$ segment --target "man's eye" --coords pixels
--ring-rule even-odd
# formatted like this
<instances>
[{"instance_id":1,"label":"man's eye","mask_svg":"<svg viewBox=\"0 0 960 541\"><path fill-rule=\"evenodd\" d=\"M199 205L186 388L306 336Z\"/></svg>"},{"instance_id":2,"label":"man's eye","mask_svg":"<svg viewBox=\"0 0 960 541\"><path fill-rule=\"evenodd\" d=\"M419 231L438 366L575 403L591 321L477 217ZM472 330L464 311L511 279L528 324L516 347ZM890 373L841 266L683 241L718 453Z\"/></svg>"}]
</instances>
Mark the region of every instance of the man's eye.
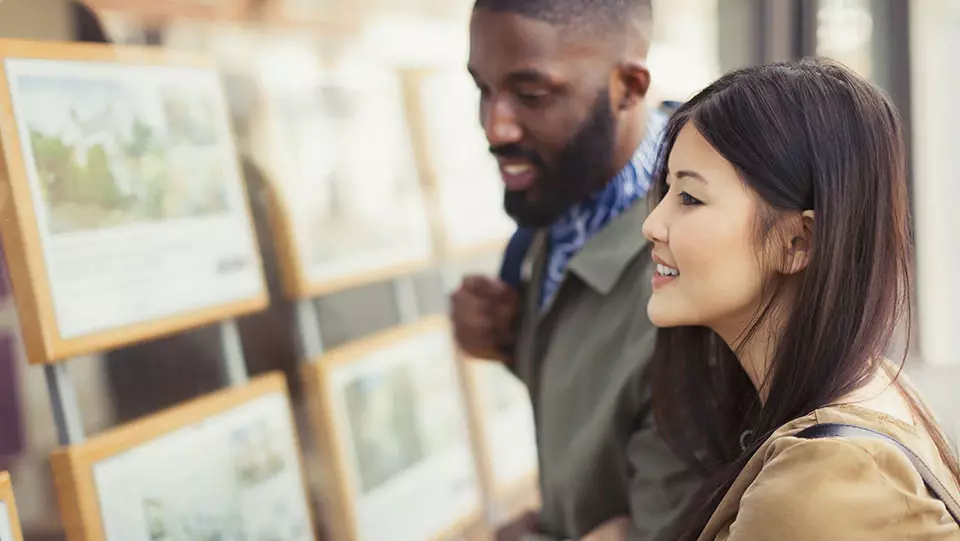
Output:
<instances>
[{"instance_id":1,"label":"man's eye","mask_svg":"<svg viewBox=\"0 0 960 541\"><path fill-rule=\"evenodd\" d=\"M520 100L525 104L532 106L544 104L549 96L549 92L520 92L516 94Z\"/></svg>"}]
</instances>

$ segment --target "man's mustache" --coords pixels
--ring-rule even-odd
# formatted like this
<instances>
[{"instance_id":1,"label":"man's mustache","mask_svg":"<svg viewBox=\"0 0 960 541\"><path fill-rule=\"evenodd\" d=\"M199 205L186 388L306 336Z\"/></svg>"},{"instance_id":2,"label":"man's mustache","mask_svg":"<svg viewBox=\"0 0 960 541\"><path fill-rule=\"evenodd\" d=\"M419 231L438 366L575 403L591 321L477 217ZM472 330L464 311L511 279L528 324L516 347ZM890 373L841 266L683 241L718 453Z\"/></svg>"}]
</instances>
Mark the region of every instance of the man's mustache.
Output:
<instances>
[{"instance_id":1,"label":"man's mustache","mask_svg":"<svg viewBox=\"0 0 960 541\"><path fill-rule=\"evenodd\" d=\"M506 144L508 145L490 146L489 151L493 156L504 158L522 158L529 161L539 168L546 164L544 159L537 153L531 149L527 149L517 144Z\"/></svg>"}]
</instances>

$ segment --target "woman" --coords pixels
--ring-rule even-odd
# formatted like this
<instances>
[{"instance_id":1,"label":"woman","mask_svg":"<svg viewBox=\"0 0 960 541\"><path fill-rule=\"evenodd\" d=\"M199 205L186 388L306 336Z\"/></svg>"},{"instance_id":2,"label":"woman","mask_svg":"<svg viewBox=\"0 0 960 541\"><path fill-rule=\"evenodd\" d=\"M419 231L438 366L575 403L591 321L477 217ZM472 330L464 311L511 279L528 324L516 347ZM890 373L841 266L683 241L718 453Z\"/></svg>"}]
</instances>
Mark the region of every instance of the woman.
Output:
<instances>
[{"instance_id":1,"label":"woman","mask_svg":"<svg viewBox=\"0 0 960 541\"><path fill-rule=\"evenodd\" d=\"M922 457L957 499L958 466L932 416L885 356L898 323L909 322L911 253L902 125L895 109L880 91L843 67L820 60L747 68L724 76L679 109L668 126L657 185L661 198L643 226L657 267L647 313L659 330L650 372L658 425L675 452L707 473L708 482L678 522L672 538L688 540L847 540L960 539L960 531L940 500L930 495L905 454L887 441L858 438L801 439L796 434L817 423L844 423L872 429L895 439Z\"/></svg>"}]
</instances>

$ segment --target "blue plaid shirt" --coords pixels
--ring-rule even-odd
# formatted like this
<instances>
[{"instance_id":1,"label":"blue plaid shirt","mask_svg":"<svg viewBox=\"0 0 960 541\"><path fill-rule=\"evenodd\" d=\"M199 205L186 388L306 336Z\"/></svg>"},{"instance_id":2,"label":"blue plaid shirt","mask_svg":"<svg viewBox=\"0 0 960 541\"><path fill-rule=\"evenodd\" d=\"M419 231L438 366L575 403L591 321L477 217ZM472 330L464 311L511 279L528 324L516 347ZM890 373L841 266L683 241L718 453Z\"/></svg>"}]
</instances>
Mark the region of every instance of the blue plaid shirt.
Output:
<instances>
[{"instance_id":1,"label":"blue plaid shirt","mask_svg":"<svg viewBox=\"0 0 960 541\"><path fill-rule=\"evenodd\" d=\"M668 115L662 111L652 108L648 117L645 136L629 162L605 187L587 199L573 206L549 228L549 250L547 266L540 297L540 308L544 308L555 294L564 277L569 262L588 240L611 221L644 197L649 188Z\"/></svg>"}]
</instances>

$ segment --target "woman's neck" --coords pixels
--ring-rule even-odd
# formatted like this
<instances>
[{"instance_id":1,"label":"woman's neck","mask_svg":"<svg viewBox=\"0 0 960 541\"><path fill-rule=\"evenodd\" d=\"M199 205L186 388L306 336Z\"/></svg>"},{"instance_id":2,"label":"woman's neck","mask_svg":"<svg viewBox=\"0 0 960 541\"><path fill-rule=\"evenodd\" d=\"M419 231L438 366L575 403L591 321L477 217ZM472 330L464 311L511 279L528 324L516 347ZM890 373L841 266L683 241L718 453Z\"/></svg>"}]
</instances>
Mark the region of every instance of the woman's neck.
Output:
<instances>
[{"instance_id":1,"label":"woman's neck","mask_svg":"<svg viewBox=\"0 0 960 541\"><path fill-rule=\"evenodd\" d=\"M732 318L723 324L711 326L714 331L722 338L736 355L743 369L756 389L761 402L765 402L769 392L769 373L774 361L778 340L783 334L783 328L786 323L786 315L775 307L771 307L758 322L756 309L747 315ZM781 302L791 296L789 292L785 292L777 306L789 306L789 302Z\"/></svg>"},{"instance_id":2,"label":"woman's neck","mask_svg":"<svg viewBox=\"0 0 960 541\"><path fill-rule=\"evenodd\" d=\"M768 377L775 353L776 345L775 337L777 334L768 322L763 322L753 331L751 336L741 337L739 342L735 337L732 341L721 335L737 356L741 366L754 386L762 403L765 402L769 391L768 386Z\"/></svg>"},{"instance_id":3,"label":"woman's neck","mask_svg":"<svg viewBox=\"0 0 960 541\"><path fill-rule=\"evenodd\" d=\"M778 337L782 336L783 330L782 318L778 317L774 310L767 318L756 325L756 329L747 335L745 330L750 328L751 324L729 325L726 329L718 327L713 328L735 353L741 365L757 392L761 403L765 404L769 395L770 372L774 359ZM876 410L913 425L915 421L910 409L895 381L895 371L891 371L891 361L883 361L871 375L865 379L860 387L837 399L830 405L845 404L854 404Z\"/></svg>"}]
</instances>

